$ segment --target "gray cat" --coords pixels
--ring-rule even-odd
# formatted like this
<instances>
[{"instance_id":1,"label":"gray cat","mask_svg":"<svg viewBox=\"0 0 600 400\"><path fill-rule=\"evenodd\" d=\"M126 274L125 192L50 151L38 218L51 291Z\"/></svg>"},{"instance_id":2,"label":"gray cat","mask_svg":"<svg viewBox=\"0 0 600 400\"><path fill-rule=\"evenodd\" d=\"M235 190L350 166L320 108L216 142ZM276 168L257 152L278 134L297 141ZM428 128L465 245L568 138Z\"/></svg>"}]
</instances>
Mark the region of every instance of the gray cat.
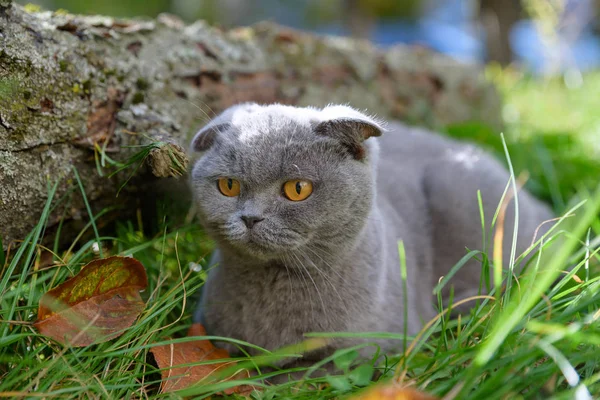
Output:
<instances>
[{"instance_id":1,"label":"gray cat","mask_svg":"<svg viewBox=\"0 0 600 400\"><path fill-rule=\"evenodd\" d=\"M192 183L201 223L217 244L216 266L210 270L198 313L210 334L239 339L271 350L302 341L306 332L402 332L406 323L409 335L415 335L434 315L432 288L469 249L482 249L482 236L477 191L482 193L486 221L489 225L510 176L500 163L473 146L394 122L384 127L383 123L346 106L329 106L322 109L274 105L240 104L227 109L196 134L191 148L201 154L192 171ZM519 253L528 248L540 223L553 217L549 209L526 192L519 192L520 219L518 241ZM477 293L481 264L471 260L452 280L457 299ZM507 264L512 237L513 207L509 207L505 224L504 253ZM398 246L400 239L406 249L407 293L403 293ZM326 349L305 356L309 362L349 342L335 341ZM399 342L380 342L386 351L399 346ZM408 305L404 311L404 295Z\"/></svg>"}]
</instances>

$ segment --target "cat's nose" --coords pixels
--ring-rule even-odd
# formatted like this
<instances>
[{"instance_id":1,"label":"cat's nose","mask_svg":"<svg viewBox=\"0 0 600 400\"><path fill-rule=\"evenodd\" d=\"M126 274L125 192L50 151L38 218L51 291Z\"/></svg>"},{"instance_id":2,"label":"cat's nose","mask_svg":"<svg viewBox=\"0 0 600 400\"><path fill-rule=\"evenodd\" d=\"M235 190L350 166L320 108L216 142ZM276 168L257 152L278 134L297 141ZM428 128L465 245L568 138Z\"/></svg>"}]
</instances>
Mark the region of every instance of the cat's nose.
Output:
<instances>
[{"instance_id":1,"label":"cat's nose","mask_svg":"<svg viewBox=\"0 0 600 400\"><path fill-rule=\"evenodd\" d=\"M263 220L264 220L264 218L256 216L248 216L245 215L241 216L241 218L244 222L248 229L252 229L255 224Z\"/></svg>"}]
</instances>

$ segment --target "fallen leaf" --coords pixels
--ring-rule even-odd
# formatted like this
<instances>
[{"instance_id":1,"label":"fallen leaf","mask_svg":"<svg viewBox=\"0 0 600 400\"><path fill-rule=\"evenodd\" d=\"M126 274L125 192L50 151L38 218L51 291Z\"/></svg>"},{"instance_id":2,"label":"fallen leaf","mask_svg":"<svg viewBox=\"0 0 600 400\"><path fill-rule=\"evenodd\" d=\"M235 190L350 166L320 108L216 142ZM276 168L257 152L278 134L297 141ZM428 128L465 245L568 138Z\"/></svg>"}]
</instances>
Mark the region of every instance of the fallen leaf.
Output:
<instances>
[{"instance_id":1,"label":"fallen leaf","mask_svg":"<svg viewBox=\"0 0 600 400\"><path fill-rule=\"evenodd\" d=\"M143 264L132 258L116 256L93 261L86 265L77 275L44 294L40 300L37 320L34 325L39 332L63 344L78 347L107 341L121 335L124 329L131 326L145 307L139 292L147 287L147 277Z\"/></svg>"},{"instance_id":2,"label":"fallen leaf","mask_svg":"<svg viewBox=\"0 0 600 400\"><path fill-rule=\"evenodd\" d=\"M439 398L409 387L403 387L397 384L388 384L376 386L356 396L350 397L349 400L439 400Z\"/></svg>"},{"instance_id":3,"label":"fallen leaf","mask_svg":"<svg viewBox=\"0 0 600 400\"><path fill-rule=\"evenodd\" d=\"M213 360L226 359L230 357L229 353L225 350L214 346L209 340L196 340L188 342L178 343L153 347L151 351L161 371L162 380L161 387L161 393L181 390L203 381L210 383L217 383L213 380L207 379L216 376L218 371L235 365L234 361L229 360L217 363L201 365L181 365ZM249 385L241 385L224 390L226 395L236 394L247 396L256 389ZM192 325L188 332L188 336L206 336L206 331L201 324L197 323ZM230 377L221 379L220 381L249 378L248 370L243 370Z\"/></svg>"}]
</instances>

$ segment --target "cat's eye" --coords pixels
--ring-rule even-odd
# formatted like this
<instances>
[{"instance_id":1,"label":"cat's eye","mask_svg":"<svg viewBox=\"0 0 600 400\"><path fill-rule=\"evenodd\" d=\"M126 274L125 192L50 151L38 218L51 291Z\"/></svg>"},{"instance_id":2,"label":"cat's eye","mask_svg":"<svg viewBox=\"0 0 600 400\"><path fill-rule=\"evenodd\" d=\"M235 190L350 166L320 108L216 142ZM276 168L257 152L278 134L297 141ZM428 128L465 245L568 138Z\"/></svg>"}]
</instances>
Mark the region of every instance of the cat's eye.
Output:
<instances>
[{"instance_id":1,"label":"cat's eye","mask_svg":"<svg viewBox=\"0 0 600 400\"><path fill-rule=\"evenodd\" d=\"M220 192L224 195L230 197L234 197L239 195L240 191L240 185L239 181L231 178L218 178L218 187Z\"/></svg>"},{"instance_id":2,"label":"cat's eye","mask_svg":"<svg viewBox=\"0 0 600 400\"><path fill-rule=\"evenodd\" d=\"M286 198L292 201L300 201L304 200L310 196L313 190L312 182L305 180L290 180L285 183L283 187L283 192Z\"/></svg>"}]
</instances>

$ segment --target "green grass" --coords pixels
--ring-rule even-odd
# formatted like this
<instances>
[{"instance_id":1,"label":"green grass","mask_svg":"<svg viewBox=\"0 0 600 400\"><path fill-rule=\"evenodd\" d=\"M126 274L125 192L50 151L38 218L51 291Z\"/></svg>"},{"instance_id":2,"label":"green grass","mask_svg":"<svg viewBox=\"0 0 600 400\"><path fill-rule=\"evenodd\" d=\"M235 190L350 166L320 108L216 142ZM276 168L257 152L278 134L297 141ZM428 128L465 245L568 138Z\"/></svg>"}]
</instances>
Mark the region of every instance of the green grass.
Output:
<instances>
[{"instance_id":1,"label":"green grass","mask_svg":"<svg viewBox=\"0 0 600 400\"><path fill-rule=\"evenodd\" d=\"M522 171L527 171L529 177L527 188L539 196L554 204L557 212L563 211L569 201L581 187L593 187L598 183L600 173L600 98L597 94L600 89L600 72L584 76L583 85L575 89L568 89L560 78L540 80L525 76L520 71L506 70L500 71L494 68L489 68L488 73L490 79L496 83L504 97L504 107L502 112L505 117L506 127L505 134L513 166L518 176ZM464 123L447 127L447 131L451 136L476 141L496 153L503 161L506 159L499 133L481 123Z\"/></svg>"},{"instance_id":2,"label":"green grass","mask_svg":"<svg viewBox=\"0 0 600 400\"><path fill-rule=\"evenodd\" d=\"M403 355L389 354L380 359L359 360L356 347L340 351L323 361L333 362L339 372L335 376L313 377L314 368L303 369L304 379L277 386L265 386L256 399L333 399L360 392L380 381L395 379L440 396L452 393L459 399L570 399L588 392L596 399L600 394L600 193L594 191L600 176L600 159L590 146L588 134L598 127L596 86L600 86L600 75L589 76L590 85L572 92L556 81L540 82L506 72L493 76L505 93L509 116L519 112L519 120L510 119L504 136L516 177L529 170L528 188L551 202L560 213L570 210L578 216L564 220L535 247L524 271L516 280L496 271L481 278L493 289L489 296L472 301L472 312L455 319L445 312L412 341ZM86 236L91 241L74 243L70 249L52 249L52 264L48 264L48 252L40 245L50 211L68 199L51 199L56 186L51 186L49 200L38 225L20 245L0 254L0 397L122 398L175 397L179 395L159 395L160 373L149 351L153 345L185 341L195 303L195 295L202 285L207 272L193 272L213 247L196 225L168 226L166 216L158 233L148 238L136 222L122 222L110 237L101 237L96 225L103 215L87 216ZM65 348L37 334L32 325L36 318L38 302L42 294L74 274L87 262L99 256L98 241L102 243L102 255L131 255L144 263L149 277L149 286L143 295L148 305L138 321L116 340L83 348ZM480 142L503 159L507 159L500 135L481 124L465 124L448 128L451 135ZM292 347L273 353L265 352L242 363L260 371L254 380L292 371L267 372L262 367L282 357L294 357L299 349ZM236 382L216 382L179 393L204 398ZM306 336L308 341L337 336L386 337L402 341L404 334L377 333L365 334L315 333ZM480 259L483 266L493 265L484 248L471 250L453 271L470 258ZM76 191L86 183L74 180ZM490 232L490 221L484 222L486 232ZM553 120L544 112L545 103ZM503 284L507 289L502 293L498 290Z\"/></svg>"}]
</instances>

